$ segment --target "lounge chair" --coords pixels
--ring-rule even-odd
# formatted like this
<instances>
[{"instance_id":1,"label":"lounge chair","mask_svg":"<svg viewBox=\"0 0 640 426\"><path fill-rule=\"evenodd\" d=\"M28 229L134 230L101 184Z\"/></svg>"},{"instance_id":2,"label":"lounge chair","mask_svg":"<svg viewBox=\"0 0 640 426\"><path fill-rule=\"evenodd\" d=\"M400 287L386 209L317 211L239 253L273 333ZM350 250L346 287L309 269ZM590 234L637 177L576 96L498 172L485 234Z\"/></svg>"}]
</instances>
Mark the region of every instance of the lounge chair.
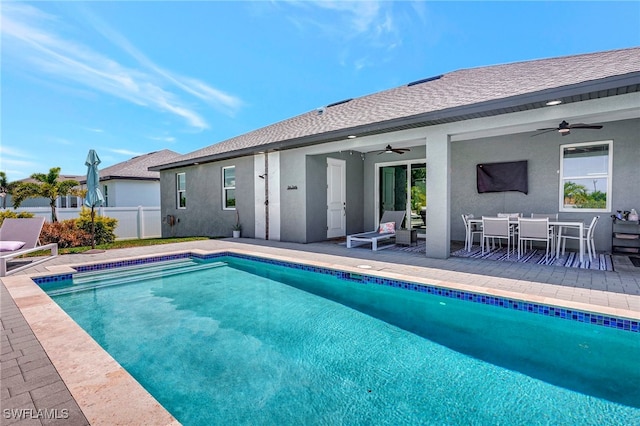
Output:
<instances>
[{"instance_id":1,"label":"lounge chair","mask_svg":"<svg viewBox=\"0 0 640 426\"><path fill-rule=\"evenodd\" d=\"M378 246L379 242L393 238L395 238L395 230L400 228L405 216L405 211L385 211L380 221L380 225L387 223L394 223L394 230L392 231L381 232L380 227L376 230L347 236L347 248L355 247L354 242L358 245L369 243L372 245L372 250L375 251L393 246L393 244Z\"/></svg>"},{"instance_id":2,"label":"lounge chair","mask_svg":"<svg viewBox=\"0 0 640 426\"><path fill-rule=\"evenodd\" d=\"M58 247L57 243L52 243L44 245L39 245L39 237L45 220L43 216L35 218L8 218L4 220L0 229L0 277L6 276L48 260L58 255ZM19 256L41 250L50 250L52 255L42 258L38 258L22 266L15 267L8 271L8 262Z\"/></svg>"}]
</instances>

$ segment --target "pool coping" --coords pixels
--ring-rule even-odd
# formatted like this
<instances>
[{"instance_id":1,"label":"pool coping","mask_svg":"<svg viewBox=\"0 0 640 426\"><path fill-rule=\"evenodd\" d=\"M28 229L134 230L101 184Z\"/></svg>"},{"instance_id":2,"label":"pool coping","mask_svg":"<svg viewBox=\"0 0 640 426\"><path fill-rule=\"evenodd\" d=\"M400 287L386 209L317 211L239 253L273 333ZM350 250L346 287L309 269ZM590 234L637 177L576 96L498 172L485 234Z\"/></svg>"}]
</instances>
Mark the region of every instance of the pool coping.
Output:
<instances>
[{"instance_id":1,"label":"pool coping","mask_svg":"<svg viewBox=\"0 0 640 426\"><path fill-rule=\"evenodd\" d=\"M640 321L640 312L626 309L601 306L474 285L465 284L375 269L368 269L330 262L295 258L276 254L236 248L209 250L193 249L146 255L125 257L100 261L51 266L47 267L48 271L34 274L3 277L2 281L55 367L90 424L129 424L142 422L157 425L176 425L180 423L55 303L32 279L75 273L75 267L153 258L189 255L204 257L228 253L346 272L361 275L374 276L389 280L406 281L426 286L435 286L448 289L528 302Z\"/></svg>"}]
</instances>

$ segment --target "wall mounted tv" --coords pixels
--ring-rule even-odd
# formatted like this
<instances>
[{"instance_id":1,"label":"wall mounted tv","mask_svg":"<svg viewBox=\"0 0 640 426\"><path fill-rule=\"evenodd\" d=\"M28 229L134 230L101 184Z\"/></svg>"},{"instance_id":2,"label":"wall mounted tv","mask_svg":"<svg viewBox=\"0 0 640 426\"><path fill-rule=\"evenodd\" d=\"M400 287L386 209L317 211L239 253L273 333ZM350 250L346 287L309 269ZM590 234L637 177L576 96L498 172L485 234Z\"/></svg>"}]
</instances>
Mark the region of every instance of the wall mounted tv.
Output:
<instances>
[{"instance_id":1,"label":"wall mounted tv","mask_svg":"<svg viewBox=\"0 0 640 426\"><path fill-rule=\"evenodd\" d=\"M525 159L524 161L488 163L477 164L476 168L477 174L477 189L478 193L483 193L513 191L518 191L528 195L528 163Z\"/></svg>"}]
</instances>

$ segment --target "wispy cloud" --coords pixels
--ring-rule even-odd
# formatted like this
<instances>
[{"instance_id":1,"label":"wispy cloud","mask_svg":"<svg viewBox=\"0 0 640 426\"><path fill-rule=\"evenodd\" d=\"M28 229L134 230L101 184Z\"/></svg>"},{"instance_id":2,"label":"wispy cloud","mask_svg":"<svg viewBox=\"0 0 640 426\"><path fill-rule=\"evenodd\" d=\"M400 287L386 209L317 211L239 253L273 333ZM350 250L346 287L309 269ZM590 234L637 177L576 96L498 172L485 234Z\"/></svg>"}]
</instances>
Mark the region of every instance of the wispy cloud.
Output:
<instances>
[{"instance_id":1,"label":"wispy cloud","mask_svg":"<svg viewBox=\"0 0 640 426\"><path fill-rule=\"evenodd\" d=\"M171 136L148 136L147 138L151 140L169 143L172 143L176 141L176 138Z\"/></svg>"},{"instance_id":2,"label":"wispy cloud","mask_svg":"<svg viewBox=\"0 0 640 426\"><path fill-rule=\"evenodd\" d=\"M39 165L35 162L29 160L33 157L29 153L21 151L20 150L8 147L3 143L0 147L0 170L5 172L9 181L12 181L28 177L30 174L25 173L24 170L33 170Z\"/></svg>"},{"instance_id":3,"label":"wispy cloud","mask_svg":"<svg viewBox=\"0 0 640 426\"><path fill-rule=\"evenodd\" d=\"M374 61L363 61L360 57L345 61L345 57L349 56L351 50L363 50L359 48L350 50L349 45L354 44L387 51L392 50L402 44L401 34L396 23L396 17L394 13L394 2L382 1L333 1L319 0L303 1L293 0L285 3L296 8L296 13L289 14L288 18L297 27L303 31L311 28L330 38L339 40L343 44L341 54L341 62L353 66L356 70L373 65ZM332 18L328 19L319 12L328 12Z\"/></svg>"},{"instance_id":4,"label":"wispy cloud","mask_svg":"<svg viewBox=\"0 0 640 426\"><path fill-rule=\"evenodd\" d=\"M57 19L30 5L9 2L3 4L1 29L3 37L3 49L10 54L13 53L13 59L28 61L31 70L39 70L63 81L71 81L81 85L139 105L170 113L183 119L193 128L201 130L209 127L205 119L188 103L182 100L179 93L193 96L209 104L230 115L234 113L243 105L239 98L212 87L196 79L176 75L155 64L139 51L124 37L111 29L96 17L89 15L94 26L103 36L137 60L141 66L137 68L128 67L109 57L82 44L65 37L58 31L50 29Z\"/></svg>"},{"instance_id":5,"label":"wispy cloud","mask_svg":"<svg viewBox=\"0 0 640 426\"><path fill-rule=\"evenodd\" d=\"M233 113L243 105L242 101L238 98L223 91L214 88L199 80L193 78L180 76L165 69L157 65L147 57L133 45L123 36L112 29L98 17L85 10L85 15L95 29L101 33L104 37L134 58L140 64L154 74L163 78L168 82L188 93L228 113Z\"/></svg>"},{"instance_id":6,"label":"wispy cloud","mask_svg":"<svg viewBox=\"0 0 640 426\"><path fill-rule=\"evenodd\" d=\"M108 149L108 151L118 154L133 157L142 155L145 153L138 152L122 149Z\"/></svg>"}]
</instances>

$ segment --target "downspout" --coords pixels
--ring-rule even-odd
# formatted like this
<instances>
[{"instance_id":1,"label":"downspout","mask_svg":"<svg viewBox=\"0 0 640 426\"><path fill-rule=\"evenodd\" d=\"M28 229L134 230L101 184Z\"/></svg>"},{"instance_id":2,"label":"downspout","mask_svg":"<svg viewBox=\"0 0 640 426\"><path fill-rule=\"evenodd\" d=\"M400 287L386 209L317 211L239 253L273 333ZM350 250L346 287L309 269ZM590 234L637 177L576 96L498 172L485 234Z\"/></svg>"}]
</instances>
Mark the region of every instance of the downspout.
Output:
<instances>
[{"instance_id":1,"label":"downspout","mask_svg":"<svg viewBox=\"0 0 640 426\"><path fill-rule=\"evenodd\" d=\"M269 240L269 184L268 161L268 151L265 151L264 171L265 195L265 240Z\"/></svg>"}]
</instances>

